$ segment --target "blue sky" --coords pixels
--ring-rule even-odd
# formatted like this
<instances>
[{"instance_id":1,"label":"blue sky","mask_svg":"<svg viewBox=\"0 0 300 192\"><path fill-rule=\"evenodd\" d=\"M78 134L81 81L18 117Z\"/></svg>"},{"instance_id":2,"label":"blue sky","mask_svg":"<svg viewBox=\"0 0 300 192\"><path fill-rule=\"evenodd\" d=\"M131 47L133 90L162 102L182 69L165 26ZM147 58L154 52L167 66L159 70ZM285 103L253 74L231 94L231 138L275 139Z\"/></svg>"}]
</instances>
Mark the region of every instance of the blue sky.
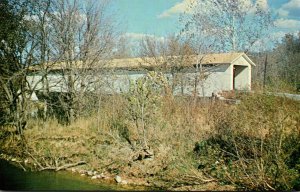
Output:
<instances>
[{"instance_id":1,"label":"blue sky","mask_svg":"<svg viewBox=\"0 0 300 192\"><path fill-rule=\"evenodd\" d=\"M115 13L122 23L122 28L124 32L128 34L129 37L138 39L146 35L151 35L159 38L167 36L168 34L177 33L180 29L178 20L180 15L185 9L187 5L191 0L115 0L113 3ZM271 32L273 37L278 39L286 33L295 33L300 30L300 0L242 0L245 1L257 1L271 9L276 16L275 22L276 28Z\"/></svg>"},{"instance_id":2,"label":"blue sky","mask_svg":"<svg viewBox=\"0 0 300 192\"><path fill-rule=\"evenodd\" d=\"M114 3L116 4L117 12L118 16L121 17L123 23L126 27L128 33L148 34L159 35L163 35L174 32L176 29L176 24L178 21L178 17L172 17L164 19L157 18L163 11L168 9L180 1L181 0L118 0Z\"/></svg>"}]
</instances>

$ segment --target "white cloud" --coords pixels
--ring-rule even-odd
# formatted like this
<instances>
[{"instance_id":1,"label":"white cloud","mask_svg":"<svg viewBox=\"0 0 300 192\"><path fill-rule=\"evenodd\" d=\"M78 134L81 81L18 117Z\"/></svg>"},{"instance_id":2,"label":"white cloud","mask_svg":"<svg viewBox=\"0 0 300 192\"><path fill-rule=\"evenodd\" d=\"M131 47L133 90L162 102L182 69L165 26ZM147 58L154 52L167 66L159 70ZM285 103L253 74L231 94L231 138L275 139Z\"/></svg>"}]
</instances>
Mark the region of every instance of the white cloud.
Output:
<instances>
[{"instance_id":1,"label":"white cloud","mask_svg":"<svg viewBox=\"0 0 300 192\"><path fill-rule=\"evenodd\" d=\"M279 32L275 32L270 35L270 38L273 40L279 40L285 36L286 34L286 32L282 31L277 31Z\"/></svg>"},{"instance_id":2,"label":"white cloud","mask_svg":"<svg viewBox=\"0 0 300 192\"><path fill-rule=\"evenodd\" d=\"M162 36L158 36L150 34L140 33L125 33L124 37L128 39L129 41L134 42L139 42L146 39L147 38L149 38L156 41L163 42L167 39L166 38Z\"/></svg>"},{"instance_id":3,"label":"white cloud","mask_svg":"<svg viewBox=\"0 0 300 192\"><path fill-rule=\"evenodd\" d=\"M193 10L192 6L194 2L195 3L198 4L203 10L205 9L209 9L209 7L213 6L212 3L212 2L207 1L201 2L203 1L189 0L182 0L182 2L178 3L177 3L172 7L166 10L157 17L159 18L163 18L170 17L173 15L183 13L191 13ZM258 7L264 10L266 10L269 8L268 1L266 0L256 0L254 4L252 0L239 0L239 1L243 8L247 11L252 11L248 9L250 8L248 7Z\"/></svg>"},{"instance_id":4,"label":"white cloud","mask_svg":"<svg viewBox=\"0 0 300 192\"><path fill-rule=\"evenodd\" d=\"M269 8L268 1L266 0L256 0L255 2L251 0L236 0L239 1L241 10L247 12L251 13L255 13L255 12L257 8L261 10L267 11Z\"/></svg>"},{"instance_id":5,"label":"white cloud","mask_svg":"<svg viewBox=\"0 0 300 192\"><path fill-rule=\"evenodd\" d=\"M256 0L255 2L252 0L236 0L240 2L241 7L245 9L245 11L247 11L254 12L256 7L261 9L262 10L267 10L269 9L268 0Z\"/></svg>"},{"instance_id":6,"label":"white cloud","mask_svg":"<svg viewBox=\"0 0 300 192\"><path fill-rule=\"evenodd\" d=\"M124 37L134 41L137 41L142 40L146 38L151 38L155 39L159 41L163 41L166 39L163 37L157 36L149 34L139 33L126 33L125 32Z\"/></svg>"},{"instance_id":7,"label":"white cloud","mask_svg":"<svg viewBox=\"0 0 300 192\"><path fill-rule=\"evenodd\" d=\"M299 20L289 19L285 19L281 18L279 19L278 19L274 22L275 26L283 29L296 30L300 29L300 22Z\"/></svg>"},{"instance_id":8,"label":"white cloud","mask_svg":"<svg viewBox=\"0 0 300 192\"><path fill-rule=\"evenodd\" d=\"M282 6L283 9L291 9L298 8L299 10L300 6L300 0L290 0L290 1Z\"/></svg>"},{"instance_id":9,"label":"white cloud","mask_svg":"<svg viewBox=\"0 0 300 192\"><path fill-rule=\"evenodd\" d=\"M250 51L257 52L265 51L273 49L276 45L277 43L282 41L283 37L285 37L286 33L287 32L281 31L271 32L268 36L263 37L259 39L251 46Z\"/></svg>"},{"instance_id":10,"label":"white cloud","mask_svg":"<svg viewBox=\"0 0 300 192\"><path fill-rule=\"evenodd\" d=\"M290 1L286 3L278 10L278 14L283 17L292 16L300 16L300 0L290 0Z\"/></svg>"},{"instance_id":11,"label":"white cloud","mask_svg":"<svg viewBox=\"0 0 300 192\"><path fill-rule=\"evenodd\" d=\"M257 0L256 3L257 6L264 10L267 10L269 8L268 1L266 0Z\"/></svg>"},{"instance_id":12,"label":"white cloud","mask_svg":"<svg viewBox=\"0 0 300 192\"><path fill-rule=\"evenodd\" d=\"M283 17L287 17L289 15L289 11L282 9L281 7L278 11L279 16Z\"/></svg>"},{"instance_id":13,"label":"white cloud","mask_svg":"<svg viewBox=\"0 0 300 192\"><path fill-rule=\"evenodd\" d=\"M142 39L148 36L148 34L138 33L126 33L125 32L124 37L135 39Z\"/></svg>"},{"instance_id":14,"label":"white cloud","mask_svg":"<svg viewBox=\"0 0 300 192\"><path fill-rule=\"evenodd\" d=\"M158 14L158 18L164 18L172 16L172 15L181 13L188 12L190 11L190 7L191 3L192 3L196 0L183 0L182 2L178 3L177 3L172 7L169 9L168 9L159 15Z\"/></svg>"},{"instance_id":15,"label":"white cloud","mask_svg":"<svg viewBox=\"0 0 300 192\"><path fill-rule=\"evenodd\" d=\"M284 37L286 36L287 32L285 31L278 31L276 32L275 32L271 34L269 39L270 39L271 42L281 42ZM295 36L298 36L298 32L296 31L292 32L289 32L289 34L291 34Z\"/></svg>"},{"instance_id":16,"label":"white cloud","mask_svg":"<svg viewBox=\"0 0 300 192\"><path fill-rule=\"evenodd\" d=\"M128 44L128 46L132 55L138 57L140 53L140 46L142 41L146 38L150 38L154 40L154 41L163 42L166 40L165 37L153 35L152 34L138 33L124 33L126 34L122 35L124 37Z\"/></svg>"}]
</instances>

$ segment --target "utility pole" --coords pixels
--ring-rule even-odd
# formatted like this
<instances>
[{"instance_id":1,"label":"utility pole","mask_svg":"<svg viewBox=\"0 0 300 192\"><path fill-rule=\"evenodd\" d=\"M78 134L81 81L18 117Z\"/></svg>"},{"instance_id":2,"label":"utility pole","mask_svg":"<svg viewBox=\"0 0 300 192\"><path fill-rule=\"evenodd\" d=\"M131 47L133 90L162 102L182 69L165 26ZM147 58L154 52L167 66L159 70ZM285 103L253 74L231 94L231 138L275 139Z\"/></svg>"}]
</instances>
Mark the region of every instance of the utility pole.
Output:
<instances>
[{"instance_id":1,"label":"utility pole","mask_svg":"<svg viewBox=\"0 0 300 192\"><path fill-rule=\"evenodd\" d=\"M263 83L263 87L265 90L266 81L267 67L267 62L268 64L267 58L268 60L268 54L266 54L264 65L264 74Z\"/></svg>"}]
</instances>

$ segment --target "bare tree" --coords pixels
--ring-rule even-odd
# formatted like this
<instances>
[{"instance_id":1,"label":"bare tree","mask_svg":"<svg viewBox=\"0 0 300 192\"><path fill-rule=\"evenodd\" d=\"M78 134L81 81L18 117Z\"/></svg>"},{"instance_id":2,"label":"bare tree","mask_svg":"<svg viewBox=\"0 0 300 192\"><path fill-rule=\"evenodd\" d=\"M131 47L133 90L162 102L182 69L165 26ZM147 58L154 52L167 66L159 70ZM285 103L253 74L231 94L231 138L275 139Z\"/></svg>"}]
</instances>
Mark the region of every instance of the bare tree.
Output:
<instances>
[{"instance_id":1,"label":"bare tree","mask_svg":"<svg viewBox=\"0 0 300 192\"><path fill-rule=\"evenodd\" d=\"M300 79L300 67L299 63L300 59L300 32L299 32L297 37L291 34L286 34L286 35L283 40L282 43L278 44L276 48L274 49L273 54L277 61L277 65L278 75L280 79L293 86L296 86L297 82L299 85Z\"/></svg>"},{"instance_id":2,"label":"bare tree","mask_svg":"<svg viewBox=\"0 0 300 192\"><path fill-rule=\"evenodd\" d=\"M149 37L145 38L141 43L140 55L142 56L143 63L145 63L149 66L154 66L156 70L161 70L166 76L168 80L170 89L172 94L188 94L192 93L196 99L199 95L206 96L205 89L205 84L206 80L214 71L218 66L217 64L212 65L208 65L202 62L213 59L210 55L208 59L206 54L197 54L203 50L207 50L210 48L205 48L206 45L202 44L198 44L192 41L191 42L191 38L185 38L184 35L175 36L170 36L164 40L159 40ZM149 69L153 70L152 68Z\"/></svg>"},{"instance_id":3,"label":"bare tree","mask_svg":"<svg viewBox=\"0 0 300 192\"><path fill-rule=\"evenodd\" d=\"M186 27L182 30L187 34L192 35L196 38L200 38L205 40L205 42L201 42L207 44L212 47L214 51L219 51L223 52L232 51L243 51L247 52L256 41L263 37L267 36L269 30L272 25L272 20L271 15L266 3L263 1L258 1L254 2L249 0L202 0L198 1L194 1L191 5L192 15L186 14L182 20Z\"/></svg>"},{"instance_id":4,"label":"bare tree","mask_svg":"<svg viewBox=\"0 0 300 192\"><path fill-rule=\"evenodd\" d=\"M295 90L300 80L300 69L299 65L300 57L300 35L297 36L292 34L286 34L276 45L272 50L270 50L253 54L255 61L257 65L254 69L253 73L253 77L256 82L264 85L268 88L276 89L273 91L287 91Z\"/></svg>"},{"instance_id":5,"label":"bare tree","mask_svg":"<svg viewBox=\"0 0 300 192\"><path fill-rule=\"evenodd\" d=\"M115 54L114 58L119 59L125 58L129 58L133 56L132 53L130 45L130 41L127 36L121 35L118 39L116 45L116 49L114 51L114 56Z\"/></svg>"},{"instance_id":6,"label":"bare tree","mask_svg":"<svg viewBox=\"0 0 300 192\"><path fill-rule=\"evenodd\" d=\"M266 37L270 28L272 25L272 20L270 12L267 5L264 1L236 0L200 0L198 1L191 1L189 9L190 13L181 15L181 21L184 25L182 31L182 35L192 39L194 49L196 50L197 56L197 64L196 73L199 73L195 77L195 93L198 93L197 88L199 84L202 88L202 94L205 95L204 90L205 80L209 75L211 70L204 67L202 60L204 59L206 53L217 52L234 52L241 51L246 52L261 38Z\"/></svg>"},{"instance_id":7,"label":"bare tree","mask_svg":"<svg viewBox=\"0 0 300 192\"><path fill-rule=\"evenodd\" d=\"M83 99L93 88L90 86L95 85L95 82L99 80L99 70L107 62L100 62L108 59L111 55L114 42L114 35L113 22L110 17L106 14L106 9L108 5L108 1L87 1L81 2L74 0L69 0L65 1L52 1L52 12L50 25L53 29L51 36L52 43L51 48L55 50L53 54L53 59L60 61L52 65L58 67L61 73L59 82L63 97L60 97L61 105L63 106L67 116L67 122L72 123L76 116L75 112L80 112L83 105Z\"/></svg>"},{"instance_id":8,"label":"bare tree","mask_svg":"<svg viewBox=\"0 0 300 192\"><path fill-rule=\"evenodd\" d=\"M178 86L182 89L180 91L183 95L185 84L183 75L184 71L184 68L188 66L191 62L194 53L195 53L193 49L190 45L189 40L181 40L179 36L172 35L164 40L158 40L151 37L148 37L142 40L140 48L140 55L142 56L143 62L148 64L150 66L155 66L159 68L163 72L164 72L169 80L169 86L173 95L176 91L176 89Z\"/></svg>"},{"instance_id":9,"label":"bare tree","mask_svg":"<svg viewBox=\"0 0 300 192\"><path fill-rule=\"evenodd\" d=\"M34 9L35 7L35 12L33 20L36 30L36 34L35 38L37 41L37 47L35 50L35 56L38 61L39 67L39 72L42 78L35 82L34 83L27 78L29 82L30 88L31 90L35 90L36 87L41 81L42 85L42 97L40 97L40 100L43 101L43 107L42 118L46 121L48 110L49 101L50 96L49 94L50 90L48 78L49 69L50 67L49 63L51 59L52 54L51 49L51 42L50 37L52 29L49 24L50 19L50 15L52 11L51 8L51 0L43 0L35 3Z\"/></svg>"}]
</instances>

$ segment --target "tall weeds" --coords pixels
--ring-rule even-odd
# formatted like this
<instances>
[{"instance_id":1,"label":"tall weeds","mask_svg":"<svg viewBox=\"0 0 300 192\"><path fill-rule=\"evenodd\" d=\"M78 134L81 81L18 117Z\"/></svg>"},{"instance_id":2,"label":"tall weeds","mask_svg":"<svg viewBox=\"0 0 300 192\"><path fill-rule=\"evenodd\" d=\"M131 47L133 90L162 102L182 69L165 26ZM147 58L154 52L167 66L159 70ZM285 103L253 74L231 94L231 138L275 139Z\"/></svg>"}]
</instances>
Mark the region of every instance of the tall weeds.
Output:
<instances>
[{"instance_id":1,"label":"tall weeds","mask_svg":"<svg viewBox=\"0 0 300 192\"><path fill-rule=\"evenodd\" d=\"M55 166L82 161L87 162L87 169L139 178L144 178L155 183L164 182L160 185L173 189L181 185L201 186L205 183L212 182L236 186L242 189L275 189L280 190L299 189L300 149L300 103L284 98L261 94L240 94L241 103L237 105L230 105L216 101L203 101L181 96L173 97L167 94L161 94L159 98L147 108L145 117L146 129L146 137L136 130L141 127L141 114L138 115L138 126L134 118L130 117L130 110L141 109L139 104L129 102L128 96L120 95L104 96L97 102L97 108L93 110L92 115L80 118L73 125L61 125L56 119L51 119L45 122L37 119L29 123L25 135L27 143L26 151L15 150L19 155L29 159L39 167ZM8 136L2 142L1 151L9 151L9 145L18 148L15 137ZM152 159L147 159L142 149L143 139L147 139L147 145L153 154Z\"/></svg>"},{"instance_id":2,"label":"tall weeds","mask_svg":"<svg viewBox=\"0 0 300 192\"><path fill-rule=\"evenodd\" d=\"M196 156L199 162L199 168L203 171L218 178L223 181L238 185L247 189L276 189L285 190L295 188L299 188L299 156L294 154L299 154L300 134L300 103L284 98L260 94L254 94L242 97L242 103L237 106L232 106L214 105L209 112L210 116L209 120L213 122L211 128L215 131L209 138L198 143L195 148Z\"/></svg>"}]
</instances>

